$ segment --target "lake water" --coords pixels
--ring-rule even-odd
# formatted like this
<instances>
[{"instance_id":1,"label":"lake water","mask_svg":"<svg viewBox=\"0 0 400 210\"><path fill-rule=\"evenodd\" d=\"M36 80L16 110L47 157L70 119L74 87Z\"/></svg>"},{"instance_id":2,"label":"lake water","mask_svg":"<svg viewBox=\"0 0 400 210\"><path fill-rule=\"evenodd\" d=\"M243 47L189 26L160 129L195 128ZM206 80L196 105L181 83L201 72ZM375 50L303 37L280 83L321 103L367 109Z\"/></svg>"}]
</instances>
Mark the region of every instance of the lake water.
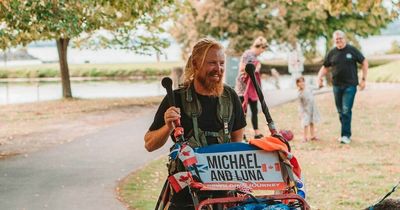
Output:
<instances>
[{"instance_id":1,"label":"lake water","mask_svg":"<svg viewBox=\"0 0 400 210\"><path fill-rule=\"evenodd\" d=\"M71 81L72 94L75 97L87 99L100 98L117 98L136 97L159 96L165 95L166 91L158 80L145 81L129 80L117 81L114 80L110 81ZM34 102L61 99L62 95L61 83L57 81L15 82L5 82L0 81L0 104L12 104ZM293 78L288 75L284 75L279 78L279 87L282 89L291 89L295 88ZM276 81L270 78L264 78L262 82L262 89L265 91L278 89L275 82ZM306 76L306 80L310 85L315 86L315 76Z\"/></svg>"}]
</instances>

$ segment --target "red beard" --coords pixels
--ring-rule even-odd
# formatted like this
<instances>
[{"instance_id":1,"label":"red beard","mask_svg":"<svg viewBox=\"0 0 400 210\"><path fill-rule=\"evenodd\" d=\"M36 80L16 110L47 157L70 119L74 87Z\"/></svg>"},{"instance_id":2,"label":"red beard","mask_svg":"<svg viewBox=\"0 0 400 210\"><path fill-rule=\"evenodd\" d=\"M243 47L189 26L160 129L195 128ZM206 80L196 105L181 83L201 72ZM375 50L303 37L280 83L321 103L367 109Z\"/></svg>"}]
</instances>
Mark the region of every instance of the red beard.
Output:
<instances>
[{"instance_id":1,"label":"red beard","mask_svg":"<svg viewBox=\"0 0 400 210\"><path fill-rule=\"evenodd\" d=\"M220 80L217 82L216 82L209 78L207 77L214 77L212 76L216 74L215 72L210 72L206 75L202 75L204 74L198 75L195 76L195 77L203 87L203 88L209 92L211 96L215 96L217 97L222 95L224 87L222 77L222 75L218 75L220 76Z\"/></svg>"}]
</instances>

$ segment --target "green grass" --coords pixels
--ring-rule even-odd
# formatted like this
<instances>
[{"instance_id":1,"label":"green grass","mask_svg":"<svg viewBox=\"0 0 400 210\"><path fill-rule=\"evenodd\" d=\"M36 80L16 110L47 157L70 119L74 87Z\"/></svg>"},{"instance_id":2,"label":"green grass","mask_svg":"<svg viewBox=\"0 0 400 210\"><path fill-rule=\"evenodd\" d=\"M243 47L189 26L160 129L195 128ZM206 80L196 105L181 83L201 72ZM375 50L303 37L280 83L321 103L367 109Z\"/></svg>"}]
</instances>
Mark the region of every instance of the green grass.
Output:
<instances>
[{"instance_id":1,"label":"green grass","mask_svg":"<svg viewBox=\"0 0 400 210\"><path fill-rule=\"evenodd\" d=\"M373 58L368 58L369 65L370 67L374 67L389 63L394 61L396 61L390 58L377 58L371 57ZM269 60L263 61L264 66L265 65L272 66L287 66L287 60L283 59L278 59L276 60ZM321 66L323 62L323 58L315 58L312 63L307 61L305 63L306 66L311 66L315 65L319 67L321 67Z\"/></svg>"},{"instance_id":2,"label":"green grass","mask_svg":"<svg viewBox=\"0 0 400 210\"><path fill-rule=\"evenodd\" d=\"M176 67L180 67L184 64L181 62L162 62L160 63L147 63L125 64L77 64L69 65L69 68L71 77L140 77L165 76L170 74L172 68ZM0 67L0 78L33 78L56 77L60 76L59 64L42 64L40 65L34 65L14 67Z\"/></svg>"},{"instance_id":3,"label":"green grass","mask_svg":"<svg viewBox=\"0 0 400 210\"><path fill-rule=\"evenodd\" d=\"M383 65L396 61L397 60L391 59L385 59L381 58L383 59L372 58L368 58L369 68L372 68Z\"/></svg>"},{"instance_id":4,"label":"green grass","mask_svg":"<svg viewBox=\"0 0 400 210\"><path fill-rule=\"evenodd\" d=\"M399 83L400 81L400 61L393 61L395 62L390 62L390 63L375 67L370 69L368 73L368 81L373 82L378 82L395 83Z\"/></svg>"},{"instance_id":5,"label":"green grass","mask_svg":"<svg viewBox=\"0 0 400 210\"><path fill-rule=\"evenodd\" d=\"M129 207L129 209L154 209L159 195L165 180L168 176L165 163L168 161L166 156L153 161L144 168L143 168L136 173L134 173L125 178L120 184L118 191L119 195L122 199Z\"/></svg>"},{"instance_id":6,"label":"green grass","mask_svg":"<svg viewBox=\"0 0 400 210\"><path fill-rule=\"evenodd\" d=\"M278 70L280 72L288 72L287 60L283 59L278 59L280 60L267 60L263 62L263 65L261 71L263 72L270 73L269 69L274 68ZM307 60L304 64L304 74L317 74L321 67L323 62L323 58L315 58L313 62L314 63L307 62ZM379 58L369 57L368 59L369 67L371 68L383 65L392 62L396 61L395 59L391 58Z\"/></svg>"},{"instance_id":7,"label":"green grass","mask_svg":"<svg viewBox=\"0 0 400 210\"><path fill-rule=\"evenodd\" d=\"M358 91L353 110L353 142L349 145L342 145L336 141L340 133L340 126L334 103L332 93L317 96L317 102L323 121L317 125L318 135L322 141L302 143L302 130L298 117L297 102L287 104L271 109L271 113L278 127L292 130L296 137L291 141L292 151L299 161L301 165L306 184L307 200L313 209L334 210L363 209L376 202L386 194L400 179L400 166L398 162L400 158L400 148L398 132L400 128L400 98L400 90L385 91L384 94L379 90ZM140 210L153 209L166 175L165 158L154 161L146 167L129 176L122 184L120 195L125 202L132 208ZM267 134L267 128L264 116L259 114L260 129ZM396 191L391 198L400 198L400 191Z\"/></svg>"}]
</instances>

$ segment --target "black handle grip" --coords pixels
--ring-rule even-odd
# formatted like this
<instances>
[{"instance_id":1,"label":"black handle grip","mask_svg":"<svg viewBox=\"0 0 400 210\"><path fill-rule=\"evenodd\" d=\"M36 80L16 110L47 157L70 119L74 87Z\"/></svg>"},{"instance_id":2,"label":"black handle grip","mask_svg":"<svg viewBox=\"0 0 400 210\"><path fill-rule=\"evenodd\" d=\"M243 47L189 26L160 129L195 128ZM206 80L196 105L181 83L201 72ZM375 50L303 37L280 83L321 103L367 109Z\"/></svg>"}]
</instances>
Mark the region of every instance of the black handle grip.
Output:
<instances>
[{"instance_id":1,"label":"black handle grip","mask_svg":"<svg viewBox=\"0 0 400 210\"><path fill-rule=\"evenodd\" d=\"M245 72L249 75L253 75L254 77L255 69L255 65L251 63L247 63L245 67Z\"/></svg>"},{"instance_id":2,"label":"black handle grip","mask_svg":"<svg viewBox=\"0 0 400 210\"><path fill-rule=\"evenodd\" d=\"M255 87L257 95L258 95L260 103L261 103L261 107L265 117L268 124L269 129L272 135L276 134L277 132L275 125L269 112L269 110L265 102L265 100L259 84L255 77L255 68L254 64L250 63L248 63L247 65L246 63L245 70L246 72L249 76L254 87Z\"/></svg>"},{"instance_id":3,"label":"black handle grip","mask_svg":"<svg viewBox=\"0 0 400 210\"><path fill-rule=\"evenodd\" d=\"M246 72L249 76L255 88L261 104L262 110L265 116L268 123L269 124L273 123L273 121L268 109L267 105L266 105L264 97L257 80L256 81L255 74L255 68L254 64L250 63L248 63L247 65L246 63L245 70Z\"/></svg>"},{"instance_id":4,"label":"black handle grip","mask_svg":"<svg viewBox=\"0 0 400 210\"><path fill-rule=\"evenodd\" d=\"M167 93L167 95L170 107L171 106L175 106L175 100L174 95L172 89L172 83L173 83L171 78L167 77L164 77L161 82L162 86L166 89Z\"/></svg>"},{"instance_id":5,"label":"black handle grip","mask_svg":"<svg viewBox=\"0 0 400 210\"><path fill-rule=\"evenodd\" d=\"M170 106L175 106L175 99L172 88L172 79L168 77L164 77L161 82L162 86L166 89L169 103ZM181 127L180 119L178 119L173 122L175 126L174 132L175 140L173 141L179 142L183 142L185 141L184 136L184 131L182 125Z\"/></svg>"},{"instance_id":6,"label":"black handle grip","mask_svg":"<svg viewBox=\"0 0 400 210\"><path fill-rule=\"evenodd\" d=\"M255 88L261 104L262 110L265 116L268 123L268 126L272 136L276 137L280 140L287 145L289 152L291 148L287 140L282 136L278 133L267 106L262 92L258 83L258 82L255 77L255 66L251 63L247 63L245 69L246 73L248 74Z\"/></svg>"}]
</instances>

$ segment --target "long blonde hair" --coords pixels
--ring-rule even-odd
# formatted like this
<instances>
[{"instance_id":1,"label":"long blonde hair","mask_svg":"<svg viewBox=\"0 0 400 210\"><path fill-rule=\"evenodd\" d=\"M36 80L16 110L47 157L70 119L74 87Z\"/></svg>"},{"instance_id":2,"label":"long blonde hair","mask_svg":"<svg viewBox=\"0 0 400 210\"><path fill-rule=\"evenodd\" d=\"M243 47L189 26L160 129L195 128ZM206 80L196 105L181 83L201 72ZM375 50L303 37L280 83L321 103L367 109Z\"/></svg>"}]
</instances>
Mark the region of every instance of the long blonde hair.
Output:
<instances>
[{"instance_id":1,"label":"long blonde hair","mask_svg":"<svg viewBox=\"0 0 400 210\"><path fill-rule=\"evenodd\" d=\"M200 66L197 67L200 68L204 65L205 58L208 52L211 47L216 47L219 49L223 49L223 46L217 41L211 38L203 38L198 41L194 46L191 54L189 57L184 70L184 81L183 85L186 87L190 85L194 79L195 72L199 69L195 69L195 68L192 62L201 60Z\"/></svg>"},{"instance_id":2,"label":"long blonde hair","mask_svg":"<svg viewBox=\"0 0 400 210\"><path fill-rule=\"evenodd\" d=\"M264 45L268 44L267 43L267 41L264 37L260 36L256 38L253 42L252 47L255 47L259 45L259 46Z\"/></svg>"}]
</instances>

